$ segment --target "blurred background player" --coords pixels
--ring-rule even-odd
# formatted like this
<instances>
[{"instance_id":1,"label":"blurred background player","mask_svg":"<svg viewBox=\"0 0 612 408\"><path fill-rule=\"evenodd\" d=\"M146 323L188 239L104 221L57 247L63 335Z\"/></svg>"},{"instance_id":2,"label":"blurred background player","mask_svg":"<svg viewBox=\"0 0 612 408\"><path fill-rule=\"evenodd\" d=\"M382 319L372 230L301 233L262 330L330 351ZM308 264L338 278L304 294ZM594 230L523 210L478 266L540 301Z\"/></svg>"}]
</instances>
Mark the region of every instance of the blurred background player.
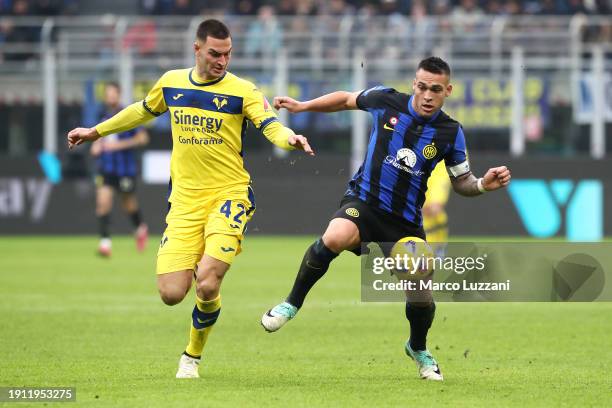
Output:
<instances>
[{"instance_id":1,"label":"blurred background player","mask_svg":"<svg viewBox=\"0 0 612 408\"><path fill-rule=\"evenodd\" d=\"M96 159L96 215L98 219L100 240L98 248L98 254L105 257L110 257L112 248L109 227L115 189L119 193L122 207L128 216L135 230L135 235L137 250L144 251L148 237L148 227L143 221L138 202L135 194L137 170L138 166L135 148L147 145L149 140L147 132L142 128L135 129L109 135L94 142L91 147L91 153ZM104 88L104 104L97 119L101 122L113 116L123 108L120 104L121 97L119 84L110 81Z\"/></svg>"},{"instance_id":2,"label":"blurred background player","mask_svg":"<svg viewBox=\"0 0 612 408\"><path fill-rule=\"evenodd\" d=\"M427 237L427 241L433 250L436 256L444 256L447 240L448 242L448 218L446 210L446 205L448 201L451 188L451 182L443 162L439 162L436 166L428 179L424 205L422 206L423 226Z\"/></svg>"}]
</instances>

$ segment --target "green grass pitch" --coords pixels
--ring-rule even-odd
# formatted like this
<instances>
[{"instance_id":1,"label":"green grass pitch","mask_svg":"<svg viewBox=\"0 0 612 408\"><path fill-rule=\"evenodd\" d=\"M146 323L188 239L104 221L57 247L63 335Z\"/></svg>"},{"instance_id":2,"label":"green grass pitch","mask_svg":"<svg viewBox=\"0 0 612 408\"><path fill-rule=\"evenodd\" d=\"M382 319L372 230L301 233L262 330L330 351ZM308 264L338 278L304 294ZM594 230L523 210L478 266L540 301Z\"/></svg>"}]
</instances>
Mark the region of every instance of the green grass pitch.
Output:
<instances>
[{"instance_id":1,"label":"green grass pitch","mask_svg":"<svg viewBox=\"0 0 612 408\"><path fill-rule=\"evenodd\" d=\"M440 303L428 344L439 362L446 380L441 384L418 380L415 366L402 353L408 330L402 304L366 304L359 302L359 259L348 253L336 260L325 278L314 289L298 317L279 332L267 335L259 324L261 314L286 296L310 237L249 237L223 285L223 310L207 346L199 380L175 380L176 364L187 340L193 293L181 304L170 308L159 301L155 281L155 238L146 254L136 254L131 238L115 238L113 258L109 260L94 257L95 237L4 237L0 239L0 386L76 386L78 406L139 407L229 406L303 407L412 406L610 406L612 402L611 303L536 303L474 304Z\"/></svg>"}]
</instances>

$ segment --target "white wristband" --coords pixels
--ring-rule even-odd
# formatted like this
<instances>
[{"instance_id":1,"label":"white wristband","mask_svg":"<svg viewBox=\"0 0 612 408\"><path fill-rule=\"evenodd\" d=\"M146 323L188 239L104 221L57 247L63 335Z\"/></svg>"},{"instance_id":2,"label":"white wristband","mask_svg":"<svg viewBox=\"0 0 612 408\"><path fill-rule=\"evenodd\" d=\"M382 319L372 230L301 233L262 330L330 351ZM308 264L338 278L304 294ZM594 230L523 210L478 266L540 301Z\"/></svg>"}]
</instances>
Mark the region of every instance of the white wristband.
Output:
<instances>
[{"instance_id":1,"label":"white wristband","mask_svg":"<svg viewBox=\"0 0 612 408\"><path fill-rule=\"evenodd\" d=\"M483 193L487 192L483 185L483 178L479 178L477 181L477 187L480 192Z\"/></svg>"}]
</instances>

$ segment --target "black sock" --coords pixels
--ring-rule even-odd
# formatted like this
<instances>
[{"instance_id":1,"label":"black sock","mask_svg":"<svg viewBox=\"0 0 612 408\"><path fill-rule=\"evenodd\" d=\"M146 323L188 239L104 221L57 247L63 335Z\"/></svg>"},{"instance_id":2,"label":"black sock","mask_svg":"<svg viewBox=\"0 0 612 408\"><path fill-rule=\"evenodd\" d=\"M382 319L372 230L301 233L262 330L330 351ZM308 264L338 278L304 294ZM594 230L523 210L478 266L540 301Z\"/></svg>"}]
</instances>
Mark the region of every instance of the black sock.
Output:
<instances>
[{"instance_id":1,"label":"black sock","mask_svg":"<svg viewBox=\"0 0 612 408\"><path fill-rule=\"evenodd\" d=\"M433 302L424 307L417 307L407 302L405 311L406 317L410 323L410 340L409 338L410 347L414 350L426 350L426 339L429 328L430 328L434 318L436 306Z\"/></svg>"},{"instance_id":2,"label":"black sock","mask_svg":"<svg viewBox=\"0 0 612 408\"><path fill-rule=\"evenodd\" d=\"M101 238L108 238L110 237L109 233L110 215L108 214L104 214L106 215L98 216L99 234Z\"/></svg>"},{"instance_id":3,"label":"black sock","mask_svg":"<svg viewBox=\"0 0 612 408\"><path fill-rule=\"evenodd\" d=\"M291 292L287 298L287 302L298 308L302 306L306 296L315 283L325 274L332 260L338 255L325 246L321 238L309 247L305 254L303 259Z\"/></svg>"},{"instance_id":4,"label":"black sock","mask_svg":"<svg viewBox=\"0 0 612 408\"><path fill-rule=\"evenodd\" d=\"M134 212L129 214L129 216L131 220L134 227L137 228L142 222L141 214L139 210L137 210Z\"/></svg>"}]
</instances>

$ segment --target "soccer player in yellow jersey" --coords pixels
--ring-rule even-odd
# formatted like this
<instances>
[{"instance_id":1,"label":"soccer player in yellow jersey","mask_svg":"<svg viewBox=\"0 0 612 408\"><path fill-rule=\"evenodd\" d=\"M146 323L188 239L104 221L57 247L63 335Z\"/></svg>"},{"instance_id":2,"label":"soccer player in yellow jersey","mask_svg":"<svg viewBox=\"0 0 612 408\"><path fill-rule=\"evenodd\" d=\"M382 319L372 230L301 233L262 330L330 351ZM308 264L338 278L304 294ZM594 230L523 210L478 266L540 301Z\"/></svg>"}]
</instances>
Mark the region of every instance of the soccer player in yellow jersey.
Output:
<instances>
[{"instance_id":1,"label":"soccer player in yellow jersey","mask_svg":"<svg viewBox=\"0 0 612 408\"><path fill-rule=\"evenodd\" d=\"M242 143L248 119L275 145L288 150L299 149L310 155L314 154L306 138L281 125L262 93L253 84L226 71L233 51L229 29L220 21L210 19L199 24L194 44L195 68L167 71L143 100L133 104L93 128L76 128L68 133L69 148L87 141L94 141L103 136L133 128L169 110L172 130L173 148L171 157L169 211L166 218L167 226L160 243L157 260L157 281L161 299L168 305L174 305L182 301L190 289L194 276L196 281L196 304L193 310L189 344L180 359L176 378L197 378L200 359L208 336L219 315L221 306L220 285L235 256L240 252L245 226L255 211L254 195L250 187L250 176L243 166Z\"/></svg>"},{"instance_id":2,"label":"soccer player in yellow jersey","mask_svg":"<svg viewBox=\"0 0 612 408\"><path fill-rule=\"evenodd\" d=\"M427 189L424 204L422 208L423 220L423 226L429 243L437 256L443 256L448 238L448 219L446 211L446 205L449 198L451 183L450 179L443 163L439 162L436 166L427 182Z\"/></svg>"}]
</instances>

